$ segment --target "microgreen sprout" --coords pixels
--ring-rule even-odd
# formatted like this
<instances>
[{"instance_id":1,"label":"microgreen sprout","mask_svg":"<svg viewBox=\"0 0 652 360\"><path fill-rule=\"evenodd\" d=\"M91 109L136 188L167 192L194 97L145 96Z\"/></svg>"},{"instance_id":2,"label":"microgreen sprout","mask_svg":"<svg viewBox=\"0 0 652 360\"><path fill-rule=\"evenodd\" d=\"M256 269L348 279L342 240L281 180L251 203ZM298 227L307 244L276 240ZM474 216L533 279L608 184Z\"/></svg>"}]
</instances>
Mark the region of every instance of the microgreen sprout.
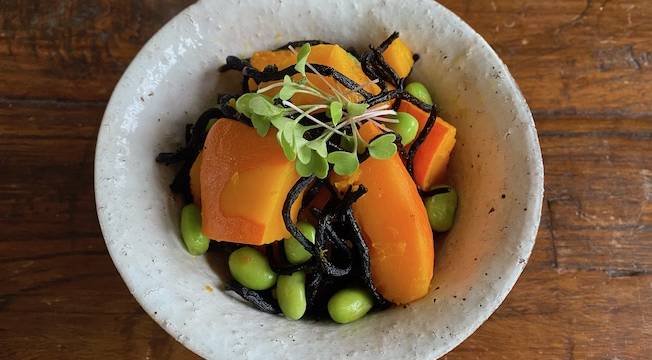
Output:
<instances>
[{"instance_id":1,"label":"microgreen sprout","mask_svg":"<svg viewBox=\"0 0 652 360\"><path fill-rule=\"evenodd\" d=\"M308 60L311 50L310 44L304 43L298 51L289 46L289 50L296 55L296 64L294 68L298 73L292 77L286 75L283 80L271 83L259 88L256 92L240 95L235 104L236 110L251 119L252 124L260 136L265 136L272 126L277 129L276 138L285 156L291 161L295 161L296 172L303 177L313 175L323 179L328 175L329 163L333 165L333 170L340 175L351 175L359 168L358 150L361 145L367 147L371 158L386 159L394 155L397 150L395 133L380 123L397 123L396 113L387 103L371 107L367 104L351 101L350 95L379 81L374 80L343 93L326 77L321 74ZM359 135L358 127L369 120L387 133L375 138L368 144ZM345 145L343 150L329 151L328 141L337 134ZM327 86L330 92L325 91L311 82L306 73L306 67L317 78ZM315 103L297 105L291 101L296 94L310 95L309 99ZM323 132L311 136L308 141L305 136L307 132L320 128ZM326 113L320 119L318 113Z\"/></svg>"}]
</instances>

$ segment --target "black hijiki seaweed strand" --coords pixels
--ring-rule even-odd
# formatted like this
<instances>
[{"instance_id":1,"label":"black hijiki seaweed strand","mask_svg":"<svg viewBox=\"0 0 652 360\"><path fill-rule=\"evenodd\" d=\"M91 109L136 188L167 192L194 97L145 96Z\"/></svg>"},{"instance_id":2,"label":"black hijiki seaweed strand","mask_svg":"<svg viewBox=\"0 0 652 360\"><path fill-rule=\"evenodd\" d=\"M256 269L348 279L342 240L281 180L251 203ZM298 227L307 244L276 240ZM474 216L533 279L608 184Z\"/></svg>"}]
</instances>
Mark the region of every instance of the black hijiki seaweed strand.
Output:
<instances>
[{"instance_id":1,"label":"black hijiki seaweed strand","mask_svg":"<svg viewBox=\"0 0 652 360\"><path fill-rule=\"evenodd\" d=\"M240 95L227 94L218 96L218 104L219 108L222 112L224 117L233 120L240 122L250 127L253 127L252 121L247 117L243 114L239 113L234 107L228 103L232 100L236 100Z\"/></svg>"},{"instance_id":2,"label":"black hijiki seaweed strand","mask_svg":"<svg viewBox=\"0 0 652 360\"><path fill-rule=\"evenodd\" d=\"M312 202L323 188L327 189L332 196L336 196L336 192L329 180L327 179L316 179L314 183L304 194L302 201L302 208L304 208Z\"/></svg>"},{"instance_id":3,"label":"black hijiki seaweed strand","mask_svg":"<svg viewBox=\"0 0 652 360\"><path fill-rule=\"evenodd\" d=\"M181 151L175 152L163 152L158 154L155 160L158 164L159 163L166 165L171 165L179 163L184 161L188 158L185 153Z\"/></svg>"},{"instance_id":4,"label":"black hijiki seaweed strand","mask_svg":"<svg viewBox=\"0 0 652 360\"><path fill-rule=\"evenodd\" d=\"M386 91L386 83L383 77L379 76L380 70L374 62L374 54L371 52L366 52L360 56L360 62L362 69L366 76L370 79L379 79L377 84L380 88L382 93Z\"/></svg>"},{"instance_id":5,"label":"black hijiki seaweed strand","mask_svg":"<svg viewBox=\"0 0 652 360\"><path fill-rule=\"evenodd\" d=\"M192 131L192 135L190 140L188 144L192 152L191 156L193 159L197 157L198 153L200 152L203 147L207 134L205 130L210 120L215 119L221 119L224 115L219 108L210 108L202 113L193 127Z\"/></svg>"},{"instance_id":6,"label":"black hijiki seaweed strand","mask_svg":"<svg viewBox=\"0 0 652 360\"><path fill-rule=\"evenodd\" d=\"M423 102L404 90L405 81L411 74L414 68L414 65L408 74L405 78L400 78L383 57L383 53L389 46L392 42L398 38L398 32L394 32L376 48L370 46L370 50L363 54L361 64L363 70L368 77L380 79L384 83L381 87L381 92L366 100L370 107L371 106L394 99L392 109L397 111L400 106L401 101L405 100L410 102L424 111L430 112L432 106ZM388 80L396 86L396 90L387 90L383 80ZM417 54L413 54L413 59L416 63L421 57Z\"/></svg>"},{"instance_id":7,"label":"black hijiki seaweed strand","mask_svg":"<svg viewBox=\"0 0 652 360\"><path fill-rule=\"evenodd\" d=\"M205 141L206 135L205 129L208 123L211 119L223 117L223 113L217 108L210 108L202 113L190 131L190 136L186 135L187 140L186 145L175 153L159 153L155 161L168 165L175 163L184 162L175 176L170 186L173 193L181 194L185 203L189 203L193 201L190 186L190 170L195 160L202 148Z\"/></svg>"},{"instance_id":8,"label":"black hijiki seaweed strand","mask_svg":"<svg viewBox=\"0 0 652 360\"><path fill-rule=\"evenodd\" d=\"M291 210L294 204L305 189L306 189L315 181L316 177L314 176L304 177L300 178L293 186L288 193L282 209L282 215L284 222L284 224L289 233L310 253L314 256L319 256L319 252L315 244L311 243L299 229L292 219Z\"/></svg>"},{"instance_id":9,"label":"black hijiki seaweed strand","mask_svg":"<svg viewBox=\"0 0 652 360\"><path fill-rule=\"evenodd\" d=\"M366 101L366 102L370 107L384 102L399 98L401 96L401 92L400 92L396 90L390 90L388 91L384 91L378 94L373 96Z\"/></svg>"},{"instance_id":10,"label":"black hijiki seaweed strand","mask_svg":"<svg viewBox=\"0 0 652 360\"><path fill-rule=\"evenodd\" d=\"M395 40L399 38L399 32L395 31L378 46L377 48L381 53L385 51Z\"/></svg>"},{"instance_id":11,"label":"black hijiki seaweed strand","mask_svg":"<svg viewBox=\"0 0 652 360\"><path fill-rule=\"evenodd\" d=\"M313 258L306 262L299 264L290 264L285 255L282 244L282 241L277 241L270 244L265 247L270 266L274 272L280 275L291 275L295 272L300 271L305 271L310 272L316 267L315 262Z\"/></svg>"},{"instance_id":12,"label":"black hijiki seaweed strand","mask_svg":"<svg viewBox=\"0 0 652 360\"><path fill-rule=\"evenodd\" d=\"M327 258L327 251L326 242L328 241L332 243L338 240L327 238L333 236L331 232L328 231L328 225L331 221L332 217L328 213L327 215L319 219L316 233L315 244L319 252L319 263L321 270L325 275L333 277L342 277L348 275L352 268L352 255L348 248L344 248L338 247L336 251L334 247L330 252L337 252L340 263L344 262L344 264L335 264L332 260Z\"/></svg>"},{"instance_id":13,"label":"black hijiki seaweed strand","mask_svg":"<svg viewBox=\"0 0 652 360\"><path fill-rule=\"evenodd\" d=\"M242 247L242 245L235 243L228 242L222 241L211 240L209 244L209 248L208 251L213 252L222 252L226 254L227 255L229 255L234 251L241 247Z\"/></svg>"},{"instance_id":14,"label":"black hijiki seaweed strand","mask_svg":"<svg viewBox=\"0 0 652 360\"><path fill-rule=\"evenodd\" d=\"M381 78L384 80L388 79L399 91L403 91L404 79L400 78L392 68L388 65L383 56L384 51L390 46L392 42L399 38L399 32L394 32L377 47L375 48L369 45L369 51L363 56L365 61L361 62L364 72L369 75L376 75L372 78ZM380 71L384 76L378 76ZM384 91L385 86L381 87Z\"/></svg>"},{"instance_id":15,"label":"black hijiki seaweed strand","mask_svg":"<svg viewBox=\"0 0 652 360\"><path fill-rule=\"evenodd\" d=\"M325 179L316 179L314 184L310 188L306 190L302 199L302 202L301 207L304 208L313 201L321 190L326 184L327 180Z\"/></svg>"},{"instance_id":16,"label":"black hijiki seaweed strand","mask_svg":"<svg viewBox=\"0 0 652 360\"><path fill-rule=\"evenodd\" d=\"M361 62L362 58L361 54L358 51L355 47L351 46L350 46L345 49L350 55L351 55Z\"/></svg>"},{"instance_id":17,"label":"black hijiki seaweed strand","mask_svg":"<svg viewBox=\"0 0 652 360\"><path fill-rule=\"evenodd\" d=\"M366 287L371 293L378 307L383 308L391 304L378 291L373 283L371 275L371 267L368 247L364 240L362 233L353 213L352 207L348 207L345 212L346 219L350 228L353 244L358 254L360 262L359 269L362 275L362 278Z\"/></svg>"},{"instance_id":18,"label":"black hijiki seaweed strand","mask_svg":"<svg viewBox=\"0 0 652 360\"><path fill-rule=\"evenodd\" d=\"M428 191L423 191L419 190L420 196L425 198L430 197L437 195L449 193L451 191L449 186L445 186L447 187L442 187L438 188Z\"/></svg>"},{"instance_id":19,"label":"black hijiki seaweed strand","mask_svg":"<svg viewBox=\"0 0 652 360\"><path fill-rule=\"evenodd\" d=\"M329 214L323 217L323 221L325 234L324 238L327 242L333 246L336 251L341 251L347 254L347 257L352 260L352 256L347 245L347 241L339 235L338 231L335 228L337 224L335 223L341 222L338 218L340 216L339 212L334 214Z\"/></svg>"},{"instance_id":20,"label":"black hijiki seaweed strand","mask_svg":"<svg viewBox=\"0 0 652 360\"><path fill-rule=\"evenodd\" d=\"M413 104L422 110L429 113L431 110L433 106L422 101L412 95L406 91L403 91L401 95L401 99L409 102Z\"/></svg>"},{"instance_id":21,"label":"black hijiki seaweed strand","mask_svg":"<svg viewBox=\"0 0 652 360\"><path fill-rule=\"evenodd\" d=\"M414 178L414 157L416 153L422 144L428 136L434 127L437 117L437 110L435 106L432 106L429 116L423 129L416 139L415 139L410 148L406 160L406 168L409 174Z\"/></svg>"},{"instance_id":22,"label":"black hijiki seaweed strand","mask_svg":"<svg viewBox=\"0 0 652 360\"><path fill-rule=\"evenodd\" d=\"M177 172L172 182L169 187L172 192L181 196L184 204L188 204L193 202L193 198L192 193L190 187L190 172L192 165L192 161L186 161Z\"/></svg>"},{"instance_id":23,"label":"black hijiki seaweed strand","mask_svg":"<svg viewBox=\"0 0 652 360\"><path fill-rule=\"evenodd\" d=\"M242 297L242 298L250 303L259 310L268 313L273 314L277 314L281 312L278 306L275 301L271 298L271 294L255 291L247 288L243 286L235 281L233 281L224 287L228 291L233 291Z\"/></svg>"},{"instance_id":24,"label":"black hijiki seaweed strand","mask_svg":"<svg viewBox=\"0 0 652 360\"><path fill-rule=\"evenodd\" d=\"M356 253L357 257L356 263L360 264L357 268L356 275L352 280L359 279L369 290L374 298L376 306L383 308L390 303L379 294L371 279L370 262L368 248L364 240L359 226L353 215L352 206L356 201L367 193L367 189L363 185L359 185L354 191L352 187L348 187L347 191L335 206L331 209L329 214L322 218L322 223L319 227L331 237L331 241L334 241L342 246L346 246L345 238L349 239ZM341 233L335 230L336 224L340 224L337 227Z\"/></svg>"},{"instance_id":25,"label":"black hijiki seaweed strand","mask_svg":"<svg viewBox=\"0 0 652 360\"><path fill-rule=\"evenodd\" d=\"M400 107L403 100L403 96L405 92L406 91L401 91L395 100L391 107L394 111L398 112Z\"/></svg>"},{"instance_id":26,"label":"black hijiki seaweed strand","mask_svg":"<svg viewBox=\"0 0 652 360\"><path fill-rule=\"evenodd\" d=\"M192 135L192 130L194 126L195 125L190 123L185 125L185 144L187 144L190 142Z\"/></svg>"},{"instance_id":27,"label":"black hijiki seaweed strand","mask_svg":"<svg viewBox=\"0 0 652 360\"><path fill-rule=\"evenodd\" d=\"M316 237L316 243L321 255L320 262L323 272L327 275L333 277L342 277L348 275L353 268L353 255L347 245L346 241L335 229L334 224L344 219L343 215L346 208L350 207L354 202L366 193L364 186L359 186L357 190L353 192L350 187L346 193L334 206L330 206L325 210L323 215L319 218ZM324 250L328 250L326 243L328 242L333 246L329 252L335 254L331 257L337 257L340 264L336 265L332 260L327 258Z\"/></svg>"},{"instance_id":28,"label":"black hijiki seaweed strand","mask_svg":"<svg viewBox=\"0 0 652 360\"><path fill-rule=\"evenodd\" d=\"M337 212L343 213L346 209L350 207L358 200L368 192L367 188L363 185L358 185L354 191L352 186L349 187L338 205Z\"/></svg>"},{"instance_id":29,"label":"black hijiki seaweed strand","mask_svg":"<svg viewBox=\"0 0 652 360\"><path fill-rule=\"evenodd\" d=\"M222 111L223 108L220 103L220 107L210 108L202 113L194 124L188 124L186 127L186 145L174 153L163 152L158 154L156 158L156 162L168 165L182 163L181 167L176 174L170 186L172 193L181 194L185 203L189 203L193 200L190 188L190 171L194 162L204 145L207 134L206 129L209 121L213 119L220 119L228 116ZM251 120L242 115L232 117L233 120L238 121L252 127Z\"/></svg>"},{"instance_id":30,"label":"black hijiki seaweed strand","mask_svg":"<svg viewBox=\"0 0 652 360\"><path fill-rule=\"evenodd\" d=\"M382 54L377 48L370 47L370 51L373 53L375 62L380 69L391 82L399 91L403 90L404 79L400 78L396 72L392 68L384 59Z\"/></svg>"},{"instance_id":31,"label":"black hijiki seaweed strand","mask_svg":"<svg viewBox=\"0 0 652 360\"><path fill-rule=\"evenodd\" d=\"M217 98L218 107L224 112L224 107L229 105L227 104L232 100L237 100L237 98L241 95L233 94L219 94Z\"/></svg>"},{"instance_id":32,"label":"black hijiki seaweed strand","mask_svg":"<svg viewBox=\"0 0 652 360\"><path fill-rule=\"evenodd\" d=\"M186 131L185 138L186 142L185 146L175 153L160 153L156 158L157 162L169 165L186 160L194 160L202 146L206 135L204 130L211 119L215 118L219 118L223 116L223 114L219 108L210 108L202 113L194 125L189 123L186 127Z\"/></svg>"},{"instance_id":33,"label":"black hijiki seaweed strand","mask_svg":"<svg viewBox=\"0 0 652 360\"><path fill-rule=\"evenodd\" d=\"M231 56L227 56L225 64L219 67L218 71L221 72L225 72L230 70L234 70L241 71L247 66L249 65L249 60L240 58L239 57L230 55Z\"/></svg>"},{"instance_id":34,"label":"black hijiki seaweed strand","mask_svg":"<svg viewBox=\"0 0 652 360\"><path fill-rule=\"evenodd\" d=\"M242 94L251 92L251 90L249 86L249 77L243 74L242 82L241 87Z\"/></svg>"},{"instance_id":35,"label":"black hijiki seaweed strand","mask_svg":"<svg viewBox=\"0 0 652 360\"><path fill-rule=\"evenodd\" d=\"M407 155L405 148L402 142L402 138L399 133L395 133L396 137L396 139L394 142L397 147L397 150L401 158L401 159L405 159Z\"/></svg>"},{"instance_id":36,"label":"black hijiki seaweed strand","mask_svg":"<svg viewBox=\"0 0 652 360\"><path fill-rule=\"evenodd\" d=\"M305 288L306 295L307 309L307 313L314 313L317 306L316 302L318 293L321 285L324 279L324 275L319 272L314 272L308 275L308 280L306 283L306 290Z\"/></svg>"},{"instance_id":37,"label":"black hijiki seaweed strand","mask_svg":"<svg viewBox=\"0 0 652 360\"><path fill-rule=\"evenodd\" d=\"M227 56L225 64L221 66L218 70L220 72L225 72L230 70L234 70L242 72L245 67L250 66L249 59L242 59L235 56ZM243 73L242 83L241 81L241 87L242 93L248 93L251 91L249 87L249 77Z\"/></svg>"}]
</instances>

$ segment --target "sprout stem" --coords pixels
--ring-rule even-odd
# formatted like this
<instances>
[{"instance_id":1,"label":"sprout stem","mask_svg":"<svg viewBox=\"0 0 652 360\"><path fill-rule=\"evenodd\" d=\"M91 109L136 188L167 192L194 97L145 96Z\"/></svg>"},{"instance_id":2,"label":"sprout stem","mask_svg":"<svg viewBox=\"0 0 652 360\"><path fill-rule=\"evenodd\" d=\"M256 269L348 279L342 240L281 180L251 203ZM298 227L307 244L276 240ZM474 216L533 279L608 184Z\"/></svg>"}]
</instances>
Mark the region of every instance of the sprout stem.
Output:
<instances>
[{"instance_id":1,"label":"sprout stem","mask_svg":"<svg viewBox=\"0 0 652 360\"><path fill-rule=\"evenodd\" d=\"M326 79L321 73L308 62L306 62L306 66L307 66L330 88L333 93L337 96L338 100L343 101L346 97L341 93L331 84ZM291 52L296 55L296 50L290 45L288 47Z\"/></svg>"},{"instance_id":2,"label":"sprout stem","mask_svg":"<svg viewBox=\"0 0 652 360\"><path fill-rule=\"evenodd\" d=\"M310 115L310 114L299 108L297 106L286 100L283 100L283 105L290 107L314 122L340 135L345 135L345 134L338 130L330 126L316 118Z\"/></svg>"},{"instance_id":3,"label":"sprout stem","mask_svg":"<svg viewBox=\"0 0 652 360\"><path fill-rule=\"evenodd\" d=\"M367 120L371 122L375 125L382 130L386 132L393 132L392 130L377 122L371 119L369 119Z\"/></svg>"}]
</instances>

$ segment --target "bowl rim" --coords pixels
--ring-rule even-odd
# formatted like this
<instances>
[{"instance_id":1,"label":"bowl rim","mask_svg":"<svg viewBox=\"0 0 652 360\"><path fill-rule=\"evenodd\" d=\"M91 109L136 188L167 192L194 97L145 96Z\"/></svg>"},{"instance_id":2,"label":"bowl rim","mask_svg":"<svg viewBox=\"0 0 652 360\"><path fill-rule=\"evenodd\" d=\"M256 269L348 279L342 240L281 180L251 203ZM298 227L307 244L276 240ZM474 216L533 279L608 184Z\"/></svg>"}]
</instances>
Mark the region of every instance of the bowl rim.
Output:
<instances>
[{"instance_id":1,"label":"bowl rim","mask_svg":"<svg viewBox=\"0 0 652 360\"><path fill-rule=\"evenodd\" d=\"M456 14L436 1L432 1L432 6L436 6L457 26L487 48L487 53L497 65L504 75L504 79L509 87L509 93L514 97L514 103L524 111L522 118L529 129L527 143L533 151L530 155L530 165L534 169L529 176L532 183L530 193L536 196L528 201L528 209L532 209L523 220L529 230L523 242L526 246L520 252L521 257L525 259L523 266L514 268L509 277L504 277L500 287L499 296L477 313L475 321L469 323L454 341L450 341L447 346L436 349L432 355L438 358L448 353L467 339L497 310L515 285L530 257L535 244L542 210L544 186L543 160L539 141L532 113L517 83L500 57L481 35ZM113 120L109 117L115 111L119 90L128 76L145 61L144 54L154 50L154 44L163 36L164 32L169 32L182 17L199 5L220 0L199 0L184 9L164 24L143 46L132 60L116 85L108 103L99 128L95 150L94 169L94 190L97 214L103 237L112 260L118 272L129 290L144 311L171 336L191 351L204 357L208 355L207 350L190 343L181 335L181 331L172 326L167 326L166 321L154 315L154 311L148 301L135 295L136 282L129 272L117 261L118 248L112 245L108 236L109 223L103 202L103 190L99 185L104 174L97 164L103 161L100 145L108 141L106 127Z\"/></svg>"}]
</instances>

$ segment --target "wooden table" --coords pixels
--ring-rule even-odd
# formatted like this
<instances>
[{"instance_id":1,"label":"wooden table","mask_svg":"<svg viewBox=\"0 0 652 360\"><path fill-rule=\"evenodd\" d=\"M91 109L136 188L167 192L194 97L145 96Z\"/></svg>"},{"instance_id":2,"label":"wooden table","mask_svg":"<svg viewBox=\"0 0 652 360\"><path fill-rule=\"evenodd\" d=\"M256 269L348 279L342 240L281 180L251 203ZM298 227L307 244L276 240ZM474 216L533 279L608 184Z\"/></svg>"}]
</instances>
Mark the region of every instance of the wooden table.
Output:
<instances>
[{"instance_id":1,"label":"wooden table","mask_svg":"<svg viewBox=\"0 0 652 360\"><path fill-rule=\"evenodd\" d=\"M531 106L539 132L546 170L546 197L537 244L527 269L501 308L476 333L446 357L452 359L652 359L652 1L646 0L465 0L448 0L443 2L483 35L507 63ZM0 274L0 358L153 358L194 358L151 320L130 295L114 267L103 242L95 212L92 175L95 138L102 114L114 85L141 45L164 23L192 0L116 0L56 1L0 0Z\"/></svg>"}]
</instances>

